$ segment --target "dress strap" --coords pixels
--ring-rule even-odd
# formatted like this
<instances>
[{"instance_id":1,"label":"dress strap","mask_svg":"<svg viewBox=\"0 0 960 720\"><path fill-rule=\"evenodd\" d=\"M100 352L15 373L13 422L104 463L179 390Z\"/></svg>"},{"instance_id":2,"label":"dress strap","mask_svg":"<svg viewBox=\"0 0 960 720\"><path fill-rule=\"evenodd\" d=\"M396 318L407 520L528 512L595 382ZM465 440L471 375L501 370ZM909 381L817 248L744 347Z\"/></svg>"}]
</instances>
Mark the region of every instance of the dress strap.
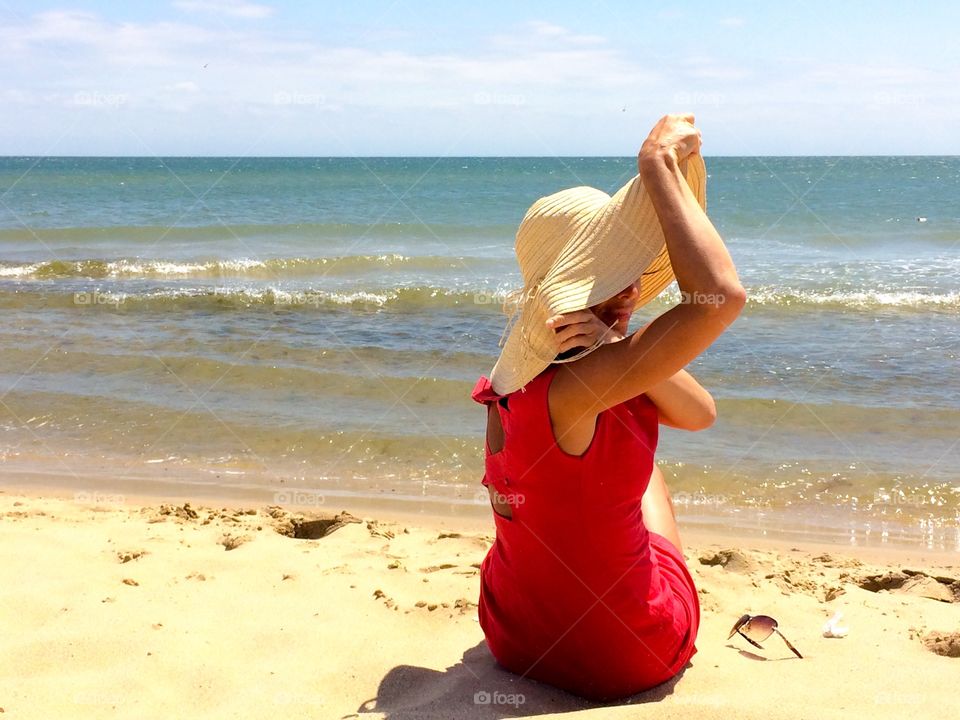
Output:
<instances>
[{"instance_id":1,"label":"dress strap","mask_svg":"<svg viewBox=\"0 0 960 720\"><path fill-rule=\"evenodd\" d=\"M487 404L498 401L505 396L497 393L493 390L491 382L489 378L485 376L481 376L476 383L471 394L471 398L475 401L482 404Z\"/></svg>"}]
</instances>

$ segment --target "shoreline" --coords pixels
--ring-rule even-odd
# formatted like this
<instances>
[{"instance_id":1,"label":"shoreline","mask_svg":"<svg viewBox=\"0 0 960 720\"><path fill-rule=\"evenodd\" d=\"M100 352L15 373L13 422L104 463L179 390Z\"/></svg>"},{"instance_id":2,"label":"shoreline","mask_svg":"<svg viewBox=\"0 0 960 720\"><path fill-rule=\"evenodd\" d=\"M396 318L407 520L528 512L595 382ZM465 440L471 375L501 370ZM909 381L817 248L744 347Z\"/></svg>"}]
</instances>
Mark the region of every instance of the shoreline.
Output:
<instances>
[{"instance_id":1,"label":"shoreline","mask_svg":"<svg viewBox=\"0 0 960 720\"><path fill-rule=\"evenodd\" d=\"M152 506L189 504L193 507L206 507L232 511L278 507L291 514L312 517L332 517L344 512L362 519L395 524L414 524L422 528L446 532L486 534L494 538L496 531L494 520L488 509L458 515L409 509L389 499L363 501L357 498L341 498L343 502L319 504L277 504L265 500L249 499L222 494L199 495L182 492L161 495L127 491L121 495L102 493L101 499L78 500L76 490L60 486L18 485L0 484L0 499L15 497L38 499L54 499L90 508L133 510ZM927 564L949 566L957 561L957 554L948 550L926 548L894 543L883 545L848 544L813 538L795 537L715 524L702 526L691 525L681 514L678 520L683 546L704 547L737 546L756 551L772 552L841 553L865 562L881 564L889 562ZM457 507L440 503L443 507Z\"/></svg>"},{"instance_id":2,"label":"shoreline","mask_svg":"<svg viewBox=\"0 0 960 720\"><path fill-rule=\"evenodd\" d=\"M218 504L225 507L280 505L290 510L322 512L345 510L408 522L442 523L478 531L495 529L485 492L478 480L476 493L455 503L441 499L385 494L375 496L281 485L274 486L209 479L207 475L175 473L121 477L111 476L107 468L92 466L82 473L16 469L0 474L0 490L74 499L82 494L92 498L118 496L137 504L184 502ZM928 530L925 538L917 528L891 519L871 528L871 521L844 513L842 508L827 507L818 524L791 509L739 508L734 515L705 512L698 507L691 513L682 502L674 502L682 536L703 539L719 536L730 540L770 541L781 547L789 544L858 551L881 558L888 552L905 556L950 558L960 551L960 525L951 519L941 519L942 527Z\"/></svg>"}]
</instances>

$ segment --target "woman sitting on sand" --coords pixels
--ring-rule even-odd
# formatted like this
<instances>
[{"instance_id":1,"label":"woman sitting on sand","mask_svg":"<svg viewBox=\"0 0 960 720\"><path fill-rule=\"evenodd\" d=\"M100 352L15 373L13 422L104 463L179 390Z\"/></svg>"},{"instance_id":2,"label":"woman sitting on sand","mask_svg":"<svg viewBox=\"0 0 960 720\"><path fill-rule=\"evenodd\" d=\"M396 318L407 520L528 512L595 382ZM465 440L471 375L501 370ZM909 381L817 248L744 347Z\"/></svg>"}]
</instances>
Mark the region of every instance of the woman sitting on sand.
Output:
<instances>
[{"instance_id":1,"label":"woman sitting on sand","mask_svg":"<svg viewBox=\"0 0 960 720\"><path fill-rule=\"evenodd\" d=\"M708 427L716 417L713 399L683 368L713 343L740 313L746 297L725 245L705 213L705 171L692 115L667 115L656 124L638 154L639 173L612 197L590 187L573 188L539 199L526 214L517 233L516 250L525 288L512 294L515 321L489 378L481 377L471 396L488 407L485 484L490 493L498 534L481 567L480 621L490 651L504 668L591 699L610 700L643 691L674 677L694 654L700 614L696 588L684 560L669 491L654 461L659 423L692 431ZM631 312L660 293L676 277L683 301L631 335L626 335Z\"/></svg>"}]
</instances>

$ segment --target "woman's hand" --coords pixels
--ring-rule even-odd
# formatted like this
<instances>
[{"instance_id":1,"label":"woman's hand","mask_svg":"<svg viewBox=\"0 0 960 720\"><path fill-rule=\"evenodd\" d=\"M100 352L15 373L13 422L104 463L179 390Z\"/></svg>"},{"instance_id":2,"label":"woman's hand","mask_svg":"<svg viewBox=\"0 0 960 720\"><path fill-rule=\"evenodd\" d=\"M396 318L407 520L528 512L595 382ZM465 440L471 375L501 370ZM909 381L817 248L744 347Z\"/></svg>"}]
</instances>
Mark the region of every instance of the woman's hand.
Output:
<instances>
[{"instance_id":1,"label":"woman's hand","mask_svg":"<svg viewBox=\"0 0 960 720\"><path fill-rule=\"evenodd\" d=\"M590 310L582 310L553 316L546 321L548 327L554 329L557 345L555 350L558 354L577 347L592 347L601 337L604 344L618 341L624 339L623 335L606 324Z\"/></svg>"},{"instance_id":2,"label":"woman's hand","mask_svg":"<svg viewBox=\"0 0 960 720\"><path fill-rule=\"evenodd\" d=\"M645 160L661 157L666 153L671 155L678 163L690 155L699 153L702 142L700 130L694 127L694 114L676 114L666 115L658 121L641 147L638 157L638 169L642 170Z\"/></svg>"}]
</instances>

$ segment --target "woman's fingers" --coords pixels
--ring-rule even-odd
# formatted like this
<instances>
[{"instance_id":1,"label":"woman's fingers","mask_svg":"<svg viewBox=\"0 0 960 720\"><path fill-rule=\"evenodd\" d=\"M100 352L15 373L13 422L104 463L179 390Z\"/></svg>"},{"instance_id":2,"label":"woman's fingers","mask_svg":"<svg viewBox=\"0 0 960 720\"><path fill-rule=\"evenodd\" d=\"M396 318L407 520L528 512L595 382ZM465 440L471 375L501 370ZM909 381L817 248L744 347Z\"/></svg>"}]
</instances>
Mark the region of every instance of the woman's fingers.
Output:
<instances>
[{"instance_id":1,"label":"woman's fingers","mask_svg":"<svg viewBox=\"0 0 960 720\"><path fill-rule=\"evenodd\" d=\"M546 321L547 326L554 330L555 340L560 352L577 347L588 347L593 345L602 338L606 343L623 337L619 333L613 332L613 327L607 325L590 310L583 310L553 316Z\"/></svg>"},{"instance_id":2,"label":"woman's fingers","mask_svg":"<svg viewBox=\"0 0 960 720\"><path fill-rule=\"evenodd\" d=\"M595 335L601 330L589 322L582 322L566 326L556 332L557 341L562 343L573 337Z\"/></svg>"},{"instance_id":3,"label":"woman's fingers","mask_svg":"<svg viewBox=\"0 0 960 720\"><path fill-rule=\"evenodd\" d=\"M642 145L638 161L645 155L656 154L666 151L674 155L679 162L689 155L698 153L702 144L702 136L698 128L694 127L694 115L689 113L665 115L656 124Z\"/></svg>"},{"instance_id":4,"label":"woman's fingers","mask_svg":"<svg viewBox=\"0 0 960 720\"><path fill-rule=\"evenodd\" d=\"M590 312L589 318L581 322L568 323L555 331L555 336L558 346L563 350L578 346L591 346L599 339L608 335L613 330Z\"/></svg>"},{"instance_id":5,"label":"woman's fingers","mask_svg":"<svg viewBox=\"0 0 960 720\"><path fill-rule=\"evenodd\" d=\"M546 321L548 327L555 329L561 328L567 325L574 323L584 322L596 317L590 310L581 310L557 315L553 316Z\"/></svg>"},{"instance_id":6,"label":"woman's fingers","mask_svg":"<svg viewBox=\"0 0 960 720\"><path fill-rule=\"evenodd\" d=\"M564 352L570 349L578 347L591 347L596 341L598 336L594 333L579 333L581 334L572 335L559 343L559 352Z\"/></svg>"}]
</instances>

